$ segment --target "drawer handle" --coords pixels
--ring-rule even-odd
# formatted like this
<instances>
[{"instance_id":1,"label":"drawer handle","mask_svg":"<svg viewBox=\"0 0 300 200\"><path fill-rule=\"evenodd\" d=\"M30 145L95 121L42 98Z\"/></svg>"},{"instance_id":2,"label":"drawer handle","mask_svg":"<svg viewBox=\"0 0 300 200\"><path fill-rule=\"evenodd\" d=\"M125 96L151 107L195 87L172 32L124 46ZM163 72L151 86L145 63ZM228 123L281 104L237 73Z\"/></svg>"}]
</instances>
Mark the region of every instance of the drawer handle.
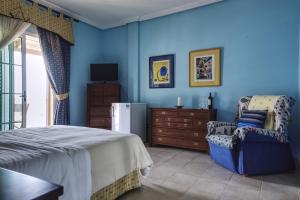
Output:
<instances>
[{"instance_id":1,"label":"drawer handle","mask_svg":"<svg viewBox=\"0 0 300 200\"><path fill-rule=\"evenodd\" d=\"M198 132L194 132L194 136L198 137L199 135L199 133Z\"/></svg>"},{"instance_id":2,"label":"drawer handle","mask_svg":"<svg viewBox=\"0 0 300 200\"><path fill-rule=\"evenodd\" d=\"M198 121L198 125L202 125L202 122L200 121Z\"/></svg>"},{"instance_id":3,"label":"drawer handle","mask_svg":"<svg viewBox=\"0 0 300 200\"><path fill-rule=\"evenodd\" d=\"M184 119L184 122L187 122L188 120L189 119Z\"/></svg>"},{"instance_id":4,"label":"drawer handle","mask_svg":"<svg viewBox=\"0 0 300 200\"><path fill-rule=\"evenodd\" d=\"M190 116L194 116L194 113L192 112L191 111Z\"/></svg>"},{"instance_id":5,"label":"drawer handle","mask_svg":"<svg viewBox=\"0 0 300 200\"><path fill-rule=\"evenodd\" d=\"M168 122L168 126L171 126L170 122L169 124Z\"/></svg>"},{"instance_id":6,"label":"drawer handle","mask_svg":"<svg viewBox=\"0 0 300 200\"><path fill-rule=\"evenodd\" d=\"M187 127L189 125L185 124L184 123L184 127Z\"/></svg>"},{"instance_id":7,"label":"drawer handle","mask_svg":"<svg viewBox=\"0 0 300 200\"><path fill-rule=\"evenodd\" d=\"M157 131L160 133L163 131L160 129Z\"/></svg>"},{"instance_id":8,"label":"drawer handle","mask_svg":"<svg viewBox=\"0 0 300 200\"><path fill-rule=\"evenodd\" d=\"M165 115L167 113L164 111L160 113L163 115Z\"/></svg>"},{"instance_id":9,"label":"drawer handle","mask_svg":"<svg viewBox=\"0 0 300 200\"><path fill-rule=\"evenodd\" d=\"M160 141L164 140L162 138L158 138L159 142Z\"/></svg>"},{"instance_id":10,"label":"drawer handle","mask_svg":"<svg viewBox=\"0 0 300 200\"><path fill-rule=\"evenodd\" d=\"M168 117L167 121L171 121L170 117L169 119Z\"/></svg>"},{"instance_id":11,"label":"drawer handle","mask_svg":"<svg viewBox=\"0 0 300 200\"><path fill-rule=\"evenodd\" d=\"M192 143L195 145L193 146L198 146L200 144L197 142Z\"/></svg>"}]
</instances>

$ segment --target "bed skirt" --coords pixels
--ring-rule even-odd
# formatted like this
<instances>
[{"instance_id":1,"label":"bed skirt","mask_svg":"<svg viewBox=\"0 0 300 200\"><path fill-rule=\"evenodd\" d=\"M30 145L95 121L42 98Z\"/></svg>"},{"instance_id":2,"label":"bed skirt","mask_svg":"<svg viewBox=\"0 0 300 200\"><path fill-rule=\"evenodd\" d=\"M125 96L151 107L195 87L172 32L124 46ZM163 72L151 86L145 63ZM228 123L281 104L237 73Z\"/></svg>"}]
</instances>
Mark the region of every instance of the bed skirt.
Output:
<instances>
[{"instance_id":1,"label":"bed skirt","mask_svg":"<svg viewBox=\"0 0 300 200\"><path fill-rule=\"evenodd\" d=\"M100 190L92 195L91 200L113 200L117 198L127 192L133 189L141 187L141 181L140 174L139 170L136 170L123 177L118 180L110 185Z\"/></svg>"}]
</instances>

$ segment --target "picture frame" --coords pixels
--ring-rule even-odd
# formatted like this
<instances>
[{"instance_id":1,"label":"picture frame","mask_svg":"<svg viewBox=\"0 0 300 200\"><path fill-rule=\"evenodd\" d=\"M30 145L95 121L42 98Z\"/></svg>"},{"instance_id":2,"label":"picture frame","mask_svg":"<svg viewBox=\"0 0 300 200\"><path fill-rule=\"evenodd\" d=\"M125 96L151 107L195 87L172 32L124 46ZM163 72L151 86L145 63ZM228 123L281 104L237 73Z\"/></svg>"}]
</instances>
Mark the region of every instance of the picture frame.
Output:
<instances>
[{"instance_id":1,"label":"picture frame","mask_svg":"<svg viewBox=\"0 0 300 200\"><path fill-rule=\"evenodd\" d=\"M189 55L189 86L192 87L201 87L220 86L221 84L221 63L220 59L221 53L221 48L211 48L213 49L195 50L190 52Z\"/></svg>"},{"instance_id":2,"label":"picture frame","mask_svg":"<svg viewBox=\"0 0 300 200\"><path fill-rule=\"evenodd\" d=\"M167 54L169 55L165 55L155 56L149 57L149 88L174 88L174 59L175 55L173 54Z\"/></svg>"}]
</instances>

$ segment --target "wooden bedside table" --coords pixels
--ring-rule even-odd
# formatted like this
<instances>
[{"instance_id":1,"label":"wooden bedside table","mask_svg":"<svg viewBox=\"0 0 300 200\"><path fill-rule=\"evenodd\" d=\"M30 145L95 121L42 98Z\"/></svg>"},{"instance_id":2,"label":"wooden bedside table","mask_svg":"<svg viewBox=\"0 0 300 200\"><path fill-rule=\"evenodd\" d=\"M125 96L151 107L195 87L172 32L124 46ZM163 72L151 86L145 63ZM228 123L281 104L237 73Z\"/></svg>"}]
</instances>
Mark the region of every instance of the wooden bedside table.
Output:
<instances>
[{"instance_id":1,"label":"wooden bedside table","mask_svg":"<svg viewBox=\"0 0 300 200\"><path fill-rule=\"evenodd\" d=\"M0 199L3 200L58 200L59 196L63 195L63 187L28 175L1 168L0 169Z\"/></svg>"}]
</instances>

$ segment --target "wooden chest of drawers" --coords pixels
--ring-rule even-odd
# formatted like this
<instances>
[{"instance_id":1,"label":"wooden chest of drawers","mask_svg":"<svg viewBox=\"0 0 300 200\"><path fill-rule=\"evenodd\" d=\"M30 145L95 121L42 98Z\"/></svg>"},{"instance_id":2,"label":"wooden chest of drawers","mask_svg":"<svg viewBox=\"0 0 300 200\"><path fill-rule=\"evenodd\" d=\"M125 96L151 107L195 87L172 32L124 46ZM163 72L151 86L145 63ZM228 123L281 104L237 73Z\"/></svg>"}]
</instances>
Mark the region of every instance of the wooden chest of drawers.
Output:
<instances>
[{"instance_id":1,"label":"wooden chest of drawers","mask_svg":"<svg viewBox=\"0 0 300 200\"><path fill-rule=\"evenodd\" d=\"M118 84L112 84L114 83L108 84L94 83L92 84L88 84L87 87L87 126L90 127L96 128L111 129L111 104L113 103L120 102L120 85Z\"/></svg>"},{"instance_id":2,"label":"wooden chest of drawers","mask_svg":"<svg viewBox=\"0 0 300 200\"><path fill-rule=\"evenodd\" d=\"M151 108L151 145L162 145L192 149L204 151L208 151L208 144L205 138L207 131L207 122L210 121L216 120L216 110L196 109L183 109L161 108Z\"/></svg>"}]
</instances>

